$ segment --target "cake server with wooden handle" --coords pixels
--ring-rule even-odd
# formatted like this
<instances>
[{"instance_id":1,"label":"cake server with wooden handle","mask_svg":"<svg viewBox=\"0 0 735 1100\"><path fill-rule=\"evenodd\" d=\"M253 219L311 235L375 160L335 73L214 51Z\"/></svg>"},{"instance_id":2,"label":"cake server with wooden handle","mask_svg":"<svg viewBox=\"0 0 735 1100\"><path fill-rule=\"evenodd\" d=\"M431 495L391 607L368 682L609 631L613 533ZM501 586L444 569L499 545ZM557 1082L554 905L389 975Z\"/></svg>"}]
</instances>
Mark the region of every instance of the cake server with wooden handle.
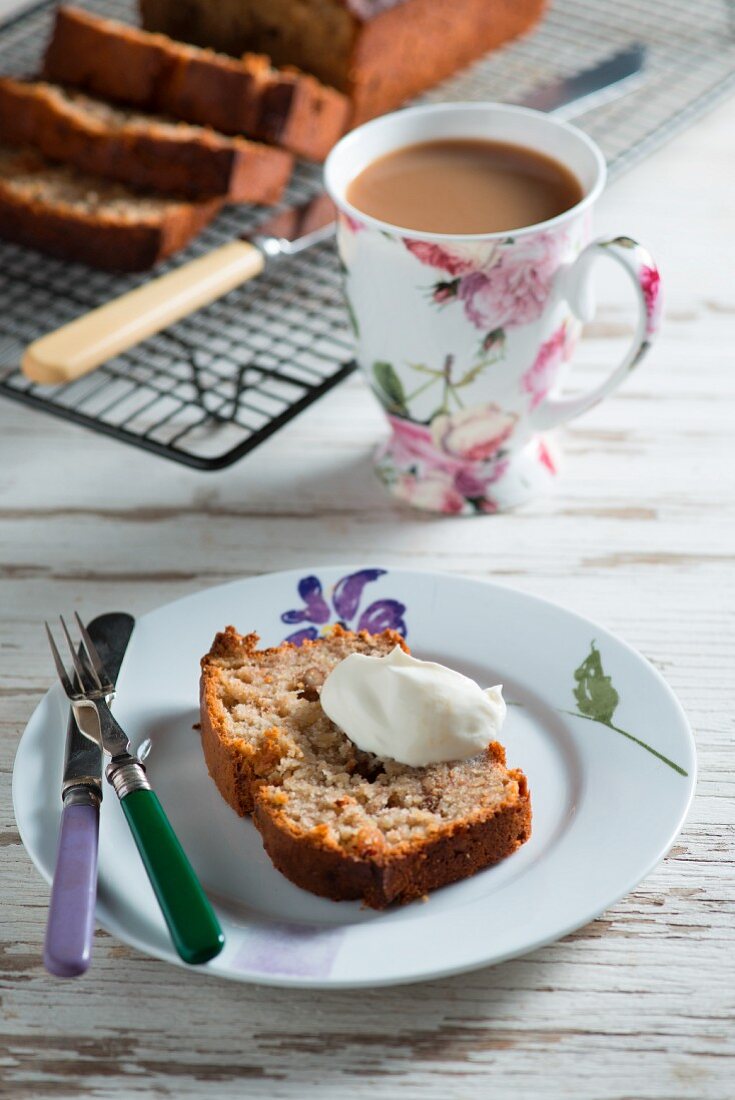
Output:
<instances>
[{"instance_id":1,"label":"cake server with wooden handle","mask_svg":"<svg viewBox=\"0 0 735 1100\"><path fill-rule=\"evenodd\" d=\"M26 349L21 364L24 374L36 383L57 385L70 382L257 276L271 259L293 256L331 237L335 229L335 210L327 194L321 193L305 204L281 211L260 225L254 232L231 242L121 296L37 340ZM562 112L565 119L626 91L643 69L646 48L637 44L607 58L593 68L536 89L519 103L549 112Z\"/></svg>"}]
</instances>

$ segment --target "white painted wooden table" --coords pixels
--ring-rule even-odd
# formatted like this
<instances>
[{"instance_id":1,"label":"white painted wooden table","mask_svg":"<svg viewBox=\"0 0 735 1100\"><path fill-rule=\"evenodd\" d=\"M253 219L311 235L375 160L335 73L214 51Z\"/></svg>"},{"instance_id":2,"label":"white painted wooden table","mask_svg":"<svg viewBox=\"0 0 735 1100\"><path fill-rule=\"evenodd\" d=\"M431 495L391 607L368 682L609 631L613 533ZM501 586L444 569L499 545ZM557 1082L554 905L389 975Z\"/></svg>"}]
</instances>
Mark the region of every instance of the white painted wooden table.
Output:
<instances>
[{"instance_id":1,"label":"white painted wooden table","mask_svg":"<svg viewBox=\"0 0 735 1100\"><path fill-rule=\"evenodd\" d=\"M16 1098L73 1097L473 1098L608 1100L730 1100L735 1094L735 886L733 882L735 597L735 293L732 280L735 221L732 196L734 103L729 103L609 190L598 224L602 231L625 231L647 242L660 260L668 291L664 333L650 360L623 390L566 432L567 463L558 495L512 515L469 520L435 520L395 509L371 474L368 455L382 431L380 415L360 379L353 378L232 470L214 475L193 473L6 402L0 403L0 829L2 889L0 1092ZM580 932L523 960L423 986L368 992L312 993L247 987L189 975L130 950L98 930L93 971L75 983L48 978L40 962L48 893L19 842L9 797L12 762L21 729L52 677L41 626L44 616L75 607L85 616L116 606L137 613L219 581L273 569L342 561L428 566L503 581L589 614L622 634L660 668L684 704L696 731L701 769L697 797L686 828L664 863L634 892ZM629 315L624 285L602 283L603 306L579 357L579 383L589 385L625 336Z\"/></svg>"}]
</instances>

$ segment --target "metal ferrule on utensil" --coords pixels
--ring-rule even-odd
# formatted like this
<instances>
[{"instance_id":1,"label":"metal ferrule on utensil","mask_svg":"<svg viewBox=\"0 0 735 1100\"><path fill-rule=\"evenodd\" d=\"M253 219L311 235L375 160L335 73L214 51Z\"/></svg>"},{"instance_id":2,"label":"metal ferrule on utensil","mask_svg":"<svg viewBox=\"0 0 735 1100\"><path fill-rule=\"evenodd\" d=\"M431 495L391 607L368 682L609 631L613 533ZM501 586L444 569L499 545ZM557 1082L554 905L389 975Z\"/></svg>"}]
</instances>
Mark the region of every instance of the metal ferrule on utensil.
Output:
<instances>
[{"instance_id":1,"label":"metal ferrule on utensil","mask_svg":"<svg viewBox=\"0 0 735 1100\"><path fill-rule=\"evenodd\" d=\"M87 806L91 805L99 807L102 799L102 795L101 790L94 781L91 781L76 785L70 785L65 788L63 796L63 803L64 807L79 805Z\"/></svg>"},{"instance_id":2,"label":"metal ferrule on utensil","mask_svg":"<svg viewBox=\"0 0 735 1100\"><path fill-rule=\"evenodd\" d=\"M128 794L138 790L150 790L151 786L147 778L144 766L135 758L128 756L127 758L112 760L106 769L106 775L120 800L124 799Z\"/></svg>"}]
</instances>

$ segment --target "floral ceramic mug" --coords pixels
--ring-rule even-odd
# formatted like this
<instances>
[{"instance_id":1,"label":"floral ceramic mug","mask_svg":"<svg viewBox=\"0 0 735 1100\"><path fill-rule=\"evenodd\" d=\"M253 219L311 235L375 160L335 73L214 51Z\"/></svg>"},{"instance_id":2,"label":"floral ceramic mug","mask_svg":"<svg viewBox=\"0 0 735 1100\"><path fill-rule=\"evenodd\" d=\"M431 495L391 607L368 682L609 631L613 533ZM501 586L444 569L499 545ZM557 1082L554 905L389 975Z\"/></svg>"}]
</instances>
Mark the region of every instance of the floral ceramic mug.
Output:
<instances>
[{"instance_id":1,"label":"floral ceramic mug","mask_svg":"<svg viewBox=\"0 0 735 1100\"><path fill-rule=\"evenodd\" d=\"M377 452L377 473L398 498L422 509L450 514L486 514L514 507L548 486L556 475L556 453L541 433L583 413L615 389L644 356L659 325L659 272L647 251L627 236L590 241L592 208L604 188L606 171L603 155L585 133L534 110L497 104L462 103L419 106L379 118L352 131L332 150L325 167L326 186L339 211L338 246L344 267L346 296L357 342L357 359L387 415L393 433ZM346 201L347 188L354 177L378 157L409 144L444 138L487 139L518 144L555 158L572 171L582 185L583 197L574 207L549 221L512 232L464 236L406 230L365 215ZM600 385L579 397L563 398L558 393L582 323L592 317L591 267L601 254L615 260L630 276L638 309L636 332L626 356Z\"/></svg>"}]
</instances>

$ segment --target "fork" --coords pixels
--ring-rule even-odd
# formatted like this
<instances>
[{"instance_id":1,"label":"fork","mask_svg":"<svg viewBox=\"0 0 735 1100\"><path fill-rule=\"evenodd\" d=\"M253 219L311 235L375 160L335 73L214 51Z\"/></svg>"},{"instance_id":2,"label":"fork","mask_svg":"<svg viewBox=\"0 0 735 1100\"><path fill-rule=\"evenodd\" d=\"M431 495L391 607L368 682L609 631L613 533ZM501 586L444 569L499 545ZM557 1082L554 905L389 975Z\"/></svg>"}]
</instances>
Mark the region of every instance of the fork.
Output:
<instances>
[{"instance_id":1,"label":"fork","mask_svg":"<svg viewBox=\"0 0 735 1100\"><path fill-rule=\"evenodd\" d=\"M177 952L188 964L202 964L220 953L224 944L224 936L211 905L147 778L145 769L139 758L130 751L129 739L109 709L108 700L114 696L115 688L80 617L74 613L82 644L77 650L64 618L60 616L61 627L69 649L76 679L68 674L48 623L46 629L59 680L68 698L80 731L101 746L111 759L104 772L119 799Z\"/></svg>"}]
</instances>

